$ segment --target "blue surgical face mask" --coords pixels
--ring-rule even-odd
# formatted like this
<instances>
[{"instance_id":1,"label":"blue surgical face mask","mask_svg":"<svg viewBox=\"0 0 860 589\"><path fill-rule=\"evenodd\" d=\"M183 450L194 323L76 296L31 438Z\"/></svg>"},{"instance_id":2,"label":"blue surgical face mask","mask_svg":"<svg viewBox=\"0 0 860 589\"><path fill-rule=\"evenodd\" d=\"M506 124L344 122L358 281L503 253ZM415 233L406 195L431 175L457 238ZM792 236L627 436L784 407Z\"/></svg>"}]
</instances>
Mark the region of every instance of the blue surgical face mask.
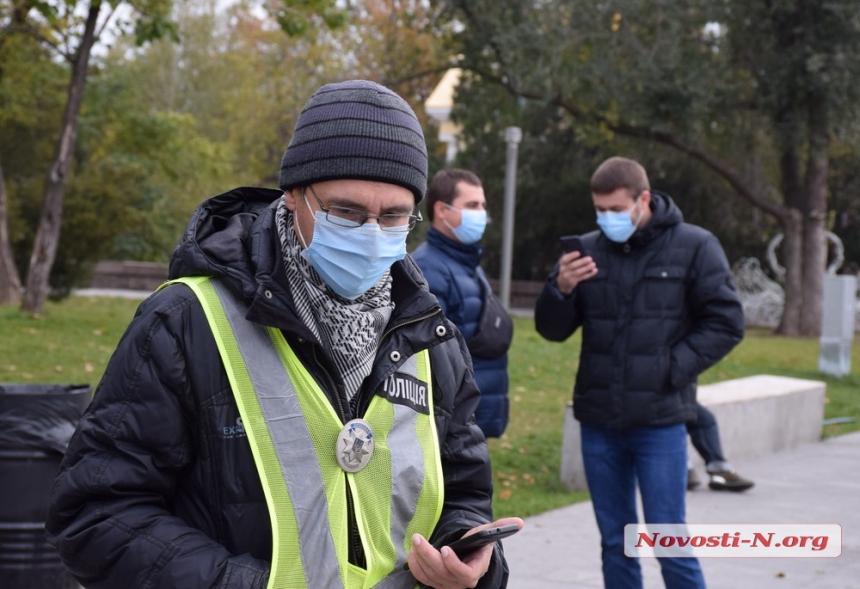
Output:
<instances>
[{"instance_id":1,"label":"blue surgical face mask","mask_svg":"<svg viewBox=\"0 0 860 589\"><path fill-rule=\"evenodd\" d=\"M460 209L446 204L447 207L452 209L457 210L461 213L461 224L457 227L451 226L447 221L443 219L445 224L454 234L459 241L464 244L472 244L478 242L482 237L488 222L487 210Z\"/></svg>"},{"instance_id":2,"label":"blue surgical face mask","mask_svg":"<svg viewBox=\"0 0 860 589\"><path fill-rule=\"evenodd\" d=\"M404 258L406 254L406 232L383 232L377 224L368 223L354 228L347 228L330 223L323 211L316 211L314 215L315 220L314 233L311 243L300 254L308 260L318 274L332 290L345 299L354 300L366 292L379 281L392 264Z\"/></svg>"},{"instance_id":3,"label":"blue surgical face mask","mask_svg":"<svg viewBox=\"0 0 860 589\"><path fill-rule=\"evenodd\" d=\"M641 213L635 224L632 221L632 210L616 212L609 211L601 212L597 212L597 224L607 238L614 242L621 243L625 243L635 233L642 218ZM634 211L639 200L638 199L634 203Z\"/></svg>"}]
</instances>

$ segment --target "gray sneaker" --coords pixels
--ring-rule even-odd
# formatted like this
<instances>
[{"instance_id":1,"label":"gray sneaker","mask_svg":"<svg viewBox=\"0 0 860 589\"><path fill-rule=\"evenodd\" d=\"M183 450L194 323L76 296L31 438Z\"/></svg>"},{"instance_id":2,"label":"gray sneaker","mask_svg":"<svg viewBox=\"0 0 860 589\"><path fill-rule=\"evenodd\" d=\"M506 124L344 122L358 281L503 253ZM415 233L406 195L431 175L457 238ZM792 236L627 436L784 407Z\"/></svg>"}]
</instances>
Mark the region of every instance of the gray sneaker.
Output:
<instances>
[{"instance_id":1,"label":"gray sneaker","mask_svg":"<svg viewBox=\"0 0 860 589\"><path fill-rule=\"evenodd\" d=\"M746 491L754 486L754 482L743 478L734 471L725 470L709 473L709 487L714 490L730 491L739 492Z\"/></svg>"}]
</instances>

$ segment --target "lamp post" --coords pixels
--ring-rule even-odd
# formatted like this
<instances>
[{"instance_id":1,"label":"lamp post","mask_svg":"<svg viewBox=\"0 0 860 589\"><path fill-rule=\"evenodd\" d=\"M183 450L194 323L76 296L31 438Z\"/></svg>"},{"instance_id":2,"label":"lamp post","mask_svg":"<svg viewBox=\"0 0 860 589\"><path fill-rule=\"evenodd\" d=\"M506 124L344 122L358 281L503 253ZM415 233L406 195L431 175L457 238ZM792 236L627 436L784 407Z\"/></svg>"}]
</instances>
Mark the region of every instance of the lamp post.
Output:
<instances>
[{"instance_id":1,"label":"lamp post","mask_svg":"<svg viewBox=\"0 0 860 589\"><path fill-rule=\"evenodd\" d=\"M507 145L507 151L505 183L502 254L500 284L500 299L506 310L510 310L510 296L514 227L515 199L518 145L522 138L521 128L512 126L505 129L505 141Z\"/></svg>"}]
</instances>

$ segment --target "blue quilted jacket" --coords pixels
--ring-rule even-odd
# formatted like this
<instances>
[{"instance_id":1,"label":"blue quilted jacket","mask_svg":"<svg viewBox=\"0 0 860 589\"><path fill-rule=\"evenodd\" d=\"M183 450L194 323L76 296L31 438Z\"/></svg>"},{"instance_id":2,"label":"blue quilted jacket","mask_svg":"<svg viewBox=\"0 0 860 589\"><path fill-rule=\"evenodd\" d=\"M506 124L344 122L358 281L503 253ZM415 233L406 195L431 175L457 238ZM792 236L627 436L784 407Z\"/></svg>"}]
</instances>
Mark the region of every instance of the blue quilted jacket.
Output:
<instances>
[{"instance_id":1,"label":"blue quilted jacket","mask_svg":"<svg viewBox=\"0 0 860 589\"><path fill-rule=\"evenodd\" d=\"M479 266L484 247L476 244L463 244L447 237L434 228L430 228L426 240L411 255L425 276L431 292L435 295L445 315L458 327L466 341L475 334L483 305L483 294L479 274L484 272ZM476 380L481 393L481 399L476 414L476 422L487 437L500 437L507 426L509 410L507 364L509 359L505 355L494 359L472 358Z\"/></svg>"}]
</instances>

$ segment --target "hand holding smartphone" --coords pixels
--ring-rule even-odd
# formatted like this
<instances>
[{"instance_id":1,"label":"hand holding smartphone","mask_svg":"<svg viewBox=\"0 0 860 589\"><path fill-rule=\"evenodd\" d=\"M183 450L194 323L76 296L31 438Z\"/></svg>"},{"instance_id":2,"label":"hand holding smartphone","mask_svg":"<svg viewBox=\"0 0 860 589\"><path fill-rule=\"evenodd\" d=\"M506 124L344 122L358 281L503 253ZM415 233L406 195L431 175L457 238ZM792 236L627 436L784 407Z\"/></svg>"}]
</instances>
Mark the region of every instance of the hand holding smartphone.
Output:
<instances>
[{"instance_id":1,"label":"hand holding smartphone","mask_svg":"<svg viewBox=\"0 0 860 589\"><path fill-rule=\"evenodd\" d=\"M561 236L560 241L564 253L569 253L574 251L578 251L582 255L584 251L581 239L578 235L570 235L566 236Z\"/></svg>"},{"instance_id":2,"label":"hand holding smartphone","mask_svg":"<svg viewBox=\"0 0 860 589\"><path fill-rule=\"evenodd\" d=\"M563 256L559 261L556 285L561 295L568 296L574 290L579 283L596 275L597 269L595 262L585 251L580 236L575 235L560 236L560 243L564 252ZM579 253L579 257L564 260L564 255L575 251Z\"/></svg>"},{"instance_id":3,"label":"hand holding smartphone","mask_svg":"<svg viewBox=\"0 0 860 589\"><path fill-rule=\"evenodd\" d=\"M508 517L497 521L493 527L486 528L463 537L458 540L448 543L437 542L429 545L429 548L422 547L417 551L429 553L423 557L416 557L425 559L430 558L430 552L440 551L445 546L450 547L458 559L462 560L470 555L480 548L512 535L519 531L524 524L520 518ZM409 561L403 565L403 570L409 570ZM438 552L434 559L439 559Z\"/></svg>"},{"instance_id":4,"label":"hand holding smartphone","mask_svg":"<svg viewBox=\"0 0 860 589\"><path fill-rule=\"evenodd\" d=\"M447 545L460 559L481 547L510 536L518 532L520 528L515 523L510 525L488 528L463 537L458 540ZM436 547L441 549L441 546Z\"/></svg>"}]
</instances>

